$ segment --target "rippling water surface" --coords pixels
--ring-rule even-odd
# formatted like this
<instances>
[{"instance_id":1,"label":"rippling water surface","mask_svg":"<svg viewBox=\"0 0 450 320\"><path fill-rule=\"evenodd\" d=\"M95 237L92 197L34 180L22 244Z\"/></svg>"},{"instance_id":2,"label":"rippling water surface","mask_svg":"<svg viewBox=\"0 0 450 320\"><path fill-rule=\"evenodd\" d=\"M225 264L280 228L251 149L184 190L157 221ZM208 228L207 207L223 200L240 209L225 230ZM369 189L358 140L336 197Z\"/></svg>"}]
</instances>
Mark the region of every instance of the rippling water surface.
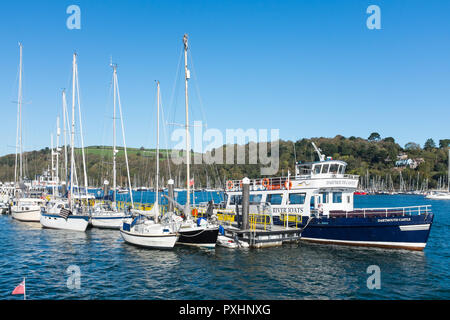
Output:
<instances>
[{"instance_id":1,"label":"rippling water surface","mask_svg":"<svg viewBox=\"0 0 450 320\"><path fill-rule=\"evenodd\" d=\"M38 225L18 222L7 216L0 216L0 299L21 299L23 296L11 296L12 291L26 276L27 290L27 299L276 299L450 299L450 281L448 233L450 222L450 201L427 200L420 196L356 196L356 207L372 207L432 204L435 218L428 244L424 252L413 252L401 250L388 250L302 243L273 248L246 250L232 250L219 247L213 250L177 246L173 251L148 250L134 247L124 243L118 231L88 229L85 233L43 229ZM381 270L381 290L368 290L366 283L369 276L366 272L369 265L378 265ZM81 271L81 288L72 290L66 285L69 274L65 271L72 265L78 266Z\"/></svg>"}]
</instances>

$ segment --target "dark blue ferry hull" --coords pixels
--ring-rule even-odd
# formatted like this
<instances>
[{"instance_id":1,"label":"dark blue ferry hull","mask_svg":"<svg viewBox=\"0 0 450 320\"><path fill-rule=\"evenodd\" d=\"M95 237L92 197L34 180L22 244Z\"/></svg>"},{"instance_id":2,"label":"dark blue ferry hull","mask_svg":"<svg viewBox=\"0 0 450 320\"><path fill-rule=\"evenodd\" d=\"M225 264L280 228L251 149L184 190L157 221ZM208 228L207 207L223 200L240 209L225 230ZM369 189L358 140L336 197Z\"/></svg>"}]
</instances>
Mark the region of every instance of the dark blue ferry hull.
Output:
<instances>
[{"instance_id":1,"label":"dark blue ferry hull","mask_svg":"<svg viewBox=\"0 0 450 320\"><path fill-rule=\"evenodd\" d=\"M302 240L323 243L364 246L370 246L388 248L400 248L412 250L423 250L426 245L431 228L434 215L431 213L424 215L412 215L389 217L378 216L372 217L327 217L313 218L302 232ZM279 219L281 218L274 216L274 224L282 225L285 223ZM308 218L303 216L302 223L297 226L305 227ZM293 222L289 226L295 226Z\"/></svg>"}]
</instances>

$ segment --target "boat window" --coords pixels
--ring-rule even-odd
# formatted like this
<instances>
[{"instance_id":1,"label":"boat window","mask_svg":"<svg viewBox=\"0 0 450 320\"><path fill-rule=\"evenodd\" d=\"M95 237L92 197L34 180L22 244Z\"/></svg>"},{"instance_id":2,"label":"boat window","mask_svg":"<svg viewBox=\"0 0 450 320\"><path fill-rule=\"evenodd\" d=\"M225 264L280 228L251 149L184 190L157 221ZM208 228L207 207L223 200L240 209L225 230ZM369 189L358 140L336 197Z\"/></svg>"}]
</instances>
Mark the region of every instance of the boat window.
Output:
<instances>
[{"instance_id":1,"label":"boat window","mask_svg":"<svg viewBox=\"0 0 450 320\"><path fill-rule=\"evenodd\" d=\"M230 205L236 205L236 204L240 205L242 200L242 196L240 195L232 195L230 198Z\"/></svg>"},{"instance_id":2,"label":"boat window","mask_svg":"<svg viewBox=\"0 0 450 320\"><path fill-rule=\"evenodd\" d=\"M250 195L249 200L250 204L260 204L262 199L262 194L252 194L254 195Z\"/></svg>"},{"instance_id":3,"label":"boat window","mask_svg":"<svg viewBox=\"0 0 450 320\"><path fill-rule=\"evenodd\" d=\"M314 173L316 174L320 174L322 166L323 165L315 165L314 168Z\"/></svg>"},{"instance_id":4,"label":"boat window","mask_svg":"<svg viewBox=\"0 0 450 320\"><path fill-rule=\"evenodd\" d=\"M347 196L347 202L350 203L351 203L351 196Z\"/></svg>"},{"instance_id":5,"label":"boat window","mask_svg":"<svg viewBox=\"0 0 450 320\"><path fill-rule=\"evenodd\" d=\"M337 174L338 172L338 164L331 164L330 167L329 173L333 174Z\"/></svg>"},{"instance_id":6,"label":"boat window","mask_svg":"<svg viewBox=\"0 0 450 320\"><path fill-rule=\"evenodd\" d=\"M346 166L344 165L340 165L339 170L339 174L344 174L345 172L345 170Z\"/></svg>"},{"instance_id":7,"label":"boat window","mask_svg":"<svg viewBox=\"0 0 450 320\"><path fill-rule=\"evenodd\" d=\"M322 196L322 203L328 203L329 201L329 194L326 192L322 192L320 193Z\"/></svg>"},{"instance_id":8,"label":"boat window","mask_svg":"<svg viewBox=\"0 0 450 320\"><path fill-rule=\"evenodd\" d=\"M306 194L304 193L292 193L290 194L289 195L289 202L291 205L294 204L304 204L305 202Z\"/></svg>"},{"instance_id":9,"label":"boat window","mask_svg":"<svg viewBox=\"0 0 450 320\"><path fill-rule=\"evenodd\" d=\"M324 174L328 173L329 164L324 164L322 167L322 172L320 173Z\"/></svg>"},{"instance_id":10,"label":"boat window","mask_svg":"<svg viewBox=\"0 0 450 320\"><path fill-rule=\"evenodd\" d=\"M273 205L281 205L282 203L282 199L283 195L281 194L269 194L268 193L266 202L267 202Z\"/></svg>"},{"instance_id":11,"label":"boat window","mask_svg":"<svg viewBox=\"0 0 450 320\"><path fill-rule=\"evenodd\" d=\"M333 203L342 203L342 192L333 192Z\"/></svg>"}]
</instances>

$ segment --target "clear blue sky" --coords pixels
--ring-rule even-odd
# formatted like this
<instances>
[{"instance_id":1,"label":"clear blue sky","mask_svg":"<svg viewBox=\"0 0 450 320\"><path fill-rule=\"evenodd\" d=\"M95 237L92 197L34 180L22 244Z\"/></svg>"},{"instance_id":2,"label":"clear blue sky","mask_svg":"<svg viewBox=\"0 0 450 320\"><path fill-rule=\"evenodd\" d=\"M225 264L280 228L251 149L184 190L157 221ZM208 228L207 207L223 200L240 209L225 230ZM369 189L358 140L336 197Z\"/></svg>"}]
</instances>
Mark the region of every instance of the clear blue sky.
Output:
<instances>
[{"instance_id":1,"label":"clear blue sky","mask_svg":"<svg viewBox=\"0 0 450 320\"><path fill-rule=\"evenodd\" d=\"M163 101L169 120L183 122L183 85L174 86L184 33L189 33L195 74L191 83L192 107L191 120L207 120L208 127L222 130L239 128L280 129L280 138L294 140L306 137L360 136L366 138L375 130L383 137L392 136L402 145L410 141L423 144L427 138L439 139L450 138L450 1L298 1L166 1L55 1L2 1L0 8L0 102L1 112L0 137L0 155L14 153L16 134L16 111L19 40L24 47L24 150L40 149L50 145L50 134L55 128L56 117L61 108L61 88L70 88L72 52L79 53L79 73L86 145L111 144L110 56L117 63L128 146L155 146L155 80L160 79ZM71 3L81 7L81 30L67 30L66 25L66 9ZM381 30L369 30L366 26L367 6L377 4L381 10ZM171 104L172 92L176 92L175 98Z\"/></svg>"}]
</instances>

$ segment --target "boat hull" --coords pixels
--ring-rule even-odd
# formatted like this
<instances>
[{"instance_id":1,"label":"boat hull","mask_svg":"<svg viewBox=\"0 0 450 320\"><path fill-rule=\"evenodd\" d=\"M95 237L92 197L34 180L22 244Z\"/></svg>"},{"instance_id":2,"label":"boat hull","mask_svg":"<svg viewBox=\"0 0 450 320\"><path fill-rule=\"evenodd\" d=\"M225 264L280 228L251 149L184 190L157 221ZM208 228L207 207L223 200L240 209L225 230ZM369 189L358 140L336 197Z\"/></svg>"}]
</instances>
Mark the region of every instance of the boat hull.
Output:
<instances>
[{"instance_id":1,"label":"boat hull","mask_svg":"<svg viewBox=\"0 0 450 320\"><path fill-rule=\"evenodd\" d=\"M107 229L119 229L123 225L124 219L130 218L130 216L120 215L122 216L116 215L106 216L98 216L92 215L90 221L93 227Z\"/></svg>"},{"instance_id":2,"label":"boat hull","mask_svg":"<svg viewBox=\"0 0 450 320\"><path fill-rule=\"evenodd\" d=\"M180 236L177 242L177 244L187 245L192 246L214 248L217 242L219 231L219 227L209 228L204 228L200 227L198 228L190 228L187 230L183 230L181 229L178 231Z\"/></svg>"},{"instance_id":3,"label":"boat hull","mask_svg":"<svg viewBox=\"0 0 450 320\"><path fill-rule=\"evenodd\" d=\"M57 229L69 230L76 231L80 231L84 232L87 228L89 223L89 216L75 216L77 215L70 216L66 219L58 215L48 214L41 214L40 222L44 228Z\"/></svg>"},{"instance_id":4,"label":"boat hull","mask_svg":"<svg viewBox=\"0 0 450 320\"><path fill-rule=\"evenodd\" d=\"M305 241L346 245L416 250L421 251L426 246L434 216L432 213L425 215L392 217L371 217L313 218L303 231L301 240ZM283 222L274 217L274 223L282 226ZM308 218L304 217L302 221L306 222Z\"/></svg>"},{"instance_id":5,"label":"boat hull","mask_svg":"<svg viewBox=\"0 0 450 320\"><path fill-rule=\"evenodd\" d=\"M39 209L22 211L11 209L11 216L15 219L22 222L40 222L41 210Z\"/></svg>"},{"instance_id":6,"label":"boat hull","mask_svg":"<svg viewBox=\"0 0 450 320\"><path fill-rule=\"evenodd\" d=\"M120 233L125 242L138 246L147 248L160 249L172 249L175 245L178 239L178 235L173 233L169 234L151 235L145 235L127 231L120 229Z\"/></svg>"}]
</instances>

